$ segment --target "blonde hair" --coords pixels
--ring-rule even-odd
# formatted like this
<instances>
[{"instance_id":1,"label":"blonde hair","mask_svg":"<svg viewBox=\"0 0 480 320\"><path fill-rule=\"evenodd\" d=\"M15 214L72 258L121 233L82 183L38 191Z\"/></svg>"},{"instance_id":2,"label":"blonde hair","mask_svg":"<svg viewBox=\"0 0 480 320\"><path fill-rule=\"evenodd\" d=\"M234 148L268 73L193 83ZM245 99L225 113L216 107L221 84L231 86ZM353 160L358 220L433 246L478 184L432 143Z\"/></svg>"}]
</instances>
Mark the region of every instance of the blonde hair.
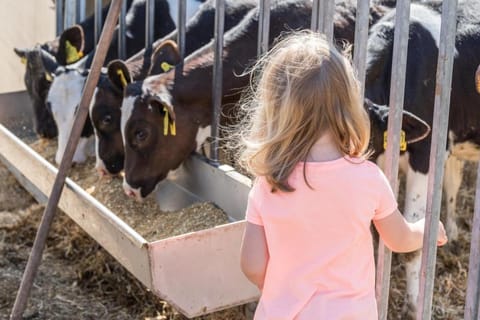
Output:
<instances>
[{"instance_id":1,"label":"blonde hair","mask_svg":"<svg viewBox=\"0 0 480 320\"><path fill-rule=\"evenodd\" d=\"M313 145L325 132L330 131L334 141L339 150L344 156L363 157L367 151L370 135L370 123L361 98L359 85L350 62L331 44L320 35L309 31L303 31L290 34L274 46L267 54L260 58L251 71L251 92L242 103L242 108L246 113L240 128L240 164L254 176L264 176L274 190L294 191L288 183L288 178L296 165L301 161L305 161Z\"/></svg>"}]
</instances>

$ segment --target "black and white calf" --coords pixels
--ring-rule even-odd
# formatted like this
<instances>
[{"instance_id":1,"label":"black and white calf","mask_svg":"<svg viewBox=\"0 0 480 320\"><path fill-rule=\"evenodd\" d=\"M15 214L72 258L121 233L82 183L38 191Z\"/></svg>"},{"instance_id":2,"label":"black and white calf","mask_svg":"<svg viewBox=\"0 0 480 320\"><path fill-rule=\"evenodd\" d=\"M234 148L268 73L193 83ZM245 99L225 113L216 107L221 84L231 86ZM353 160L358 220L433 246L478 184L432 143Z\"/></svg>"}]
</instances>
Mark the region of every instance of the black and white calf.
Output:
<instances>
[{"instance_id":1,"label":"black and white calf","mask_svg":"<svg viewBox=\"0 0 480 320\"><path fill-rule=\"evenodd\" d=\"M458 233L455 217L456 198L462 178L463 160L479 160L480 153L480 97L475 91L474 75L476 66L480 63L480 18L471 13L480 11L480 0L460 2L457 28L451 97L447 147L445 154L446 160L444 187L447 210L446 229L450 240L457 239ZM436 73L441 19L438 1L424 1L432 3L433 10L428 7L413 3L411 9L404 104L404 108L418 116L431 125L433 117ZM366 96L376 103L388 105L389 97L394 31L395 10L383 17L371 30L368 42L367 63ZM407 150L403 155L401 169L406 172L406 190L404 214L407 220L416 221L425 216L431 140L430 135L428 138L412 145L408 145ZM407 263L407 292L409 301L412 306L416 305L419 292L419 272L421 260L419 251L414 258Z\"/></svg>"},{"instance_id":2,"label":"black and white calf","mask_svg":"<svg viewBox=\"0 0 480 320\"><path fill-rule=\"evenodd\" d=\"M68 139L75 115L75 111L79 104L84 84L88 75L88 66L93 54L80 60L86 63L80 67L73 65L59 68L55 73L53 79L47 98L47 105L50 109L58 128L58 147L55 159L58 164L61 161ZM146 0L134 0L126 16L127 53L131 54L137 52L143 48L145 43L145 16ZM175 21L176 17L171 16L169 4L167 0L155 0L155 16L154 33L156 37L163 37L175 29ZM89 154L87 146L90 144L89 140L93 141L93 130L86 130L91 126L90 119L87 119L84 132L86 136L80 141L74 156L73 161L79 163L84 162ZM116 57L117 45L115 41L112 41L106 61L107 63L110 57ZM190 0L194 6L198 6L200 2L195 0Z\"/></svg>"},{"instance_id":3,"label":"black and white calf","mask_svg":"<svg viewBox=\"0 0 480 320\"><path fill-rule=\"evenodd\" d=\"M161 39L156 41L153 46L155 51L151 59L149 50L143 50L125 62L118 60L111 63L108 67L108 74L102 74L90 108L90 115L95 131L96 155L96 168L99 174L116 174L123 169L124 149L120 129L120 110L123 98L123 89L129 82L143 80L147 75L159 74L167 71L180 61L180 55L174 42L179 34L175 31ZM215 0L209 0L200 6L197 12L186 24L185 56L189 54L206 44L213 38L215 14ZM258 0L226 0L225 5L225 23L224 28L226 32L233 27L252 9L257 5Z\"/></svg>"},{"instance_id":4,"label":"black and white calf","mask_svg":"<svg viewBox=\"0 0 480 320\"><path fill-rule=\"evenodd\" d=\"M127 194L140 199L151 193L159 182L165 178L170 171L176 169L198 146L208 134L208 128L212 120L212 83L214 48L211 42L186 58L182 74L175 74L177 69L161 75L149 77L142 81L129 84L126 88L121 111L121 127L125 151L125 172L124 189ZM248 85L248 76L243 73L255 60L257 55L258 9L254 9L248 13L240 23L225 34L225 48L223 56L223 84L222 113L227 117L238 115L239 110L235 107L243 88ZM301 1L284 0L272 3L270 27L270 44L283 32L290 30L310 28L312 2L307 0ZM337 12L334 33L337 40L353 41L355 8L351 1L338 1L336 5ZM377 16L384 9L374 5L371 10L371 16ZM163 123L168 123L166 128Z\"/></svg>"}]
</instances>

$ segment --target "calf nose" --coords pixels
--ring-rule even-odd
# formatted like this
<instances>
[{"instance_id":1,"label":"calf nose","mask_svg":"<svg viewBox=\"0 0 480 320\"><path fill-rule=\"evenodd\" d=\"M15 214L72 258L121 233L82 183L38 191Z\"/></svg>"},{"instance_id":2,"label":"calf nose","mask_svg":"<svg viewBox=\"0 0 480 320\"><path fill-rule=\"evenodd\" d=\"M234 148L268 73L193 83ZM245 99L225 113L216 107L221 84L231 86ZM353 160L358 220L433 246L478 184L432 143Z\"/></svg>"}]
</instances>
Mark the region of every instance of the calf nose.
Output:
<instances>
[{"instance_id":1,"label":"calf nose","mask_svg":"<svg viewBox=\"0 0 480 320\"><path fill-rule=\"evenodd\" d=\"M129 197L133 198L138 201L142 201L143 200L140 193L140 189L134 189L126 183L125 179L123 183L123 188L126 195Z\"/></svg>"}]
</instances>

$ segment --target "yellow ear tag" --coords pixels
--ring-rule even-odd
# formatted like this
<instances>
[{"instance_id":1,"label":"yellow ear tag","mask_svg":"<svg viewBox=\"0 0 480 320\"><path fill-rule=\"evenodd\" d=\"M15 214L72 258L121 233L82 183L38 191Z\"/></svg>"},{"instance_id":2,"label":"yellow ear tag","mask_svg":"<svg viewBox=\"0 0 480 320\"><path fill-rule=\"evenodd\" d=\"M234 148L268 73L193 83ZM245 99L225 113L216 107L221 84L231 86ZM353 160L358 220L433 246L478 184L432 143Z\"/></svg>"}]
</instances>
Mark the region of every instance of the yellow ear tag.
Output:
<instances>
[{"instance_id":1,"label":"yellow ear tag","mask_svg":"<svg viewBox=\"0 0 480 320\"><path fill-rule=\"evenodd\" d=\"M400 151L406 151L407 147L407 145L405 131L401 130L400 135ZM385 131L384 134L384 143L383 145L385 151L387 147L387 131Z\"/></svg>"},{"instance_id":2,"label":"yellow ear tag","mask_svg":"<svg viewBox=\"0 0 480 320\"><path fill-rule=\"evenodd\" d=\"M83 52L80 51L80 53L68 40L65 42L66 60L67 64L69 64L73 63L77 61L82 57L83 57Z\"/></svg>"},{"instance_id":3,"label":"yellow ear tag","mask_svg":"<svg viewBox=\"0 0 480 320\"><path fill-rule=\"evenodd\" d=\"M166 62L162 62L160 66L161 66L161 69L165 72L167 72L173 68L174 66Z\"/></svg>"},{"instance_id":4,"label":"yellow ear tag","mask_svg":"<svg viewBox=\"0 0 480 320\"><path fill-rule=\"evenodd\" d=\"M52 82L53 80L52 76L47 72L45 72L45 78L48 82Z\"/></svg>"},{"instance_id":5,"label":"yellow ear tag","mask_svg":"<svg viewBox=\"0 0 480 320\"><path fill-rule=\"evenodd\" d=\"M27 58L25 57L21 57L20 60L22 64L26 65L27 63Z\"/></svg>"},{"instance_id":6,"label":"yellow ear tag","mask_svg":"<svg viewBox=\"0 0 480 320\"><path fill-rule=\"evenodd\" d=\"M123 72L124 71L120 69L119 68L116 72L120 79L121 83L124 89L126 87L128 83L127 82L126 78Z\"/></svg>"},{"instance_id":7,"label":"yellow ear tag","mask_svg":"<svg viewBox=\"0 0 480 320\"><path fill-rule=\"evenodd\" d=\"M170 132L172 136L175 136L176 134L176 130L175 121L172 121L172 124L169 124L169 113L167 107L164 107L163 110L165 112L164 121L164 136L166 136L168 135L168 131L170 128Z\"/></svg>"}]
</instances>

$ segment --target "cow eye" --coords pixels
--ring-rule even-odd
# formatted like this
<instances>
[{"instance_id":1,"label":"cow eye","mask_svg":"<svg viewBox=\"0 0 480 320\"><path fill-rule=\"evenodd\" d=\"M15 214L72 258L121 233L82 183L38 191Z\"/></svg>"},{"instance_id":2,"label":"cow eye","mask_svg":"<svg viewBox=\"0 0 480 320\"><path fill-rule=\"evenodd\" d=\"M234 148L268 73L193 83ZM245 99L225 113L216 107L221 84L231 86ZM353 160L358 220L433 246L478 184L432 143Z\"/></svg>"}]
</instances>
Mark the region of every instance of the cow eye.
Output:
<instances>
[{"instance_id":1,"label":"cow eye","mask_svg":"<svg viewBox=\"0 0 480 320\"><path fill-rule=\"evenodd\" d=\"M143 142L148 136L148 132L145 130L139 130L135 131L135 137L138 142Z\"/></svg>"},{"instance_id":2,"label":"cow eye","mask_svg":"<svg viewBox=\"0 0 480 320\"><path fill-rule=\"evenodd\" d=\"M111 124L112 120L112 116L109 114L105 115L102 119L102 121L101 119L103 125L107 125Z\"/></svg>"}]
</instances>

